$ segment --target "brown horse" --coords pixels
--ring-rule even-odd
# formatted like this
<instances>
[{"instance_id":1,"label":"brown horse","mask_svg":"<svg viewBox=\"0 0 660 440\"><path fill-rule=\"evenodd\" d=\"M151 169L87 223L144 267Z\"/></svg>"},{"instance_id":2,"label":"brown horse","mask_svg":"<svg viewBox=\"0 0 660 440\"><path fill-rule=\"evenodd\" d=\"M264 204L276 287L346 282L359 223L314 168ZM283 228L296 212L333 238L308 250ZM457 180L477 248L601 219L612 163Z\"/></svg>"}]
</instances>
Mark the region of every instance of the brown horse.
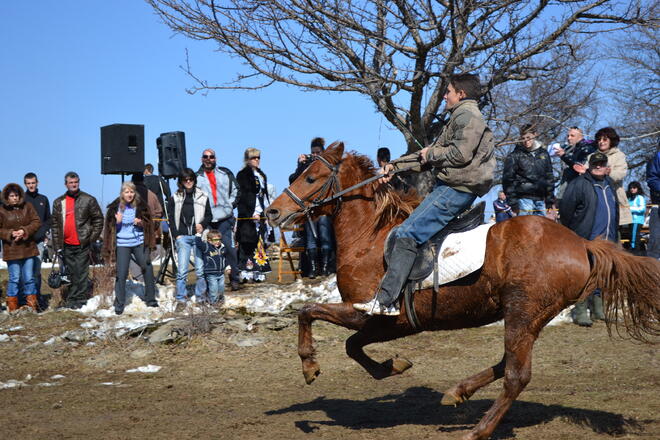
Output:
<instances>
[{"instance_id":1,"label":"brown horse","mask_svg":"<svg viewBox=\"0 0 660 440\"><path fill-rule=\"evenodd\" d=\"M499 363L461 381L444 393L442 404L457 405L467 400L480 388L504 376L503 391L485 415L465 439L485 439L489 437L513 402L530 380L533 345L543 327L567 306L585 298L597 287L602 289L608 326L622 317L625 328L633 338L647 341L660 335L660 262L650 258L632 256L614 244L601 240L587 241L560 225L539 216L524 216L497 224L489 230L484 264L481 270L442 287L435 295L431 289L416 292L415 311L424 330L446 330L477 327L503 319L505 324L504 355ZM338 304L308 304L299 312L299 335L298 350L306 383L311 384L320 372L313 346L311 323L318 319L358 331L346 340L346 352L377 380L400 373L413 365L401 357L378 363L363 352L364 345L400 338L417 332L408 321L403 305L399 317L369 316L353 309L352 304L371 300L384 271L383 245L387 233L408 215L418 202L415 196L406 196L378 183L363 186L335 199L331 196L376 174L368 157L352 154L345 154L343 143L334 143L266 210L271 225L284 227L304 221L307 215L332 215L337 244L337 283L343 302Z\"/></svg>"}]
</instances>

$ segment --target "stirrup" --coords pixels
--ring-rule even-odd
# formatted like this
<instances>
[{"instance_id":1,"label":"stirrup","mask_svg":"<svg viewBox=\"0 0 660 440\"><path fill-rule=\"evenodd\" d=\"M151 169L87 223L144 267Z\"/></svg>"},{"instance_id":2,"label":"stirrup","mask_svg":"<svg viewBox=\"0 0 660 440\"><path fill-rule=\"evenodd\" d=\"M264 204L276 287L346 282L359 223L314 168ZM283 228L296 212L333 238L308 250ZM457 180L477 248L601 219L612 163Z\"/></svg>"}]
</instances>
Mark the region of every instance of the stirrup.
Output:
<instances>
[{"instance_id":1,"label":"stirrup","mask_svg":"<svg viewBox=\"0 0 660 440\"><path fill-rule=\"evenodd\" d=\"M354 309L361 311L369 315L400 316L400 310L397 302L389 306L383 306L378 302L377 298L373 298L372 300L366 303L357 303L353 304Z\"/></svg>"}]
</instances>

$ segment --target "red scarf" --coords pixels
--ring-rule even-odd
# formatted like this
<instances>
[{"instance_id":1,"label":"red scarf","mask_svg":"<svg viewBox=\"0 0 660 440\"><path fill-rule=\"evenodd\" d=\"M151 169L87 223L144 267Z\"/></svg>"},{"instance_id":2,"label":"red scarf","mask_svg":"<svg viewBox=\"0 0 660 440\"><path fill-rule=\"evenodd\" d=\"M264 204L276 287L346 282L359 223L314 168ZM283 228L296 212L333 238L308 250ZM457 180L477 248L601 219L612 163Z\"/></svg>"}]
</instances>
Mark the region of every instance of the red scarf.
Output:
<instances>
[{"instance_id":1,"label":"red scarf","mask_svg":"<svg viewBox=\"0 0 660 440\"><path fill-rule=\"evenodd\" d=\"M217 188L216 177L213 170L210 171L205 171L207 177L209 181L211 187L211 191L213 198L214 205L217 205L217 194L216 190Z\"/></svg>"}]
</instances>

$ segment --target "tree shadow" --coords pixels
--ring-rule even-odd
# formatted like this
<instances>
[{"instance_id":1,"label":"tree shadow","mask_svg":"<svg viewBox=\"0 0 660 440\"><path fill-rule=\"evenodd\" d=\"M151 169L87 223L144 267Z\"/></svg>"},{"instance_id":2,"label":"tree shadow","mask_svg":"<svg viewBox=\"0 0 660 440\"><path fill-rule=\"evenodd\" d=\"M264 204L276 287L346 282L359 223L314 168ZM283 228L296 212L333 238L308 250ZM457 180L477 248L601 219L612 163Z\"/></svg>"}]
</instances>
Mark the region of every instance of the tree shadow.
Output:
<instances>
[{"instance_id":1,"label":"tree shadow","mask_svg":"<svg viewBox=\"0 0 660 440\"><path fill-rule=\"evenodd\" d=\"M339 426L356 430L392 427L402 425L437 425L440 432L451 432L472 429L495 401L490 399L472 400L458 407L441 407L439 403L443 394L426 387L412 387L401 393L363 400L337 399L327 399L323 396L308 402L266 412L266 416L300 412L323 411L330 420L313 420L305 419L294 422L296 427L307 434L319 430L318 426ZM643 432L642 423L615 413L522 401L515 401L491 437L495 439L506 439L515 438L514 429L547 423L557 418L591 430L596 433L616 436Z\"/></svg>"}]
</instances>

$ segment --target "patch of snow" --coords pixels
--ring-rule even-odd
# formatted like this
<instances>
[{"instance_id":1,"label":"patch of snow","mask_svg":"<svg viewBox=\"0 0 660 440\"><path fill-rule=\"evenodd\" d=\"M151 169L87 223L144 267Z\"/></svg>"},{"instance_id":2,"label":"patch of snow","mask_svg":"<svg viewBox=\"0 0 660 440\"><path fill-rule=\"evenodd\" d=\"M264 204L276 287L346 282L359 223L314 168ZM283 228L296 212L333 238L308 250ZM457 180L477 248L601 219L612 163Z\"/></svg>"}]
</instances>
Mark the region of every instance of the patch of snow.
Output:
<instances>
[{"instance_id":1,"label":"patch of snow","mask_svg":"<svg viewBox=\"0 0 660 440\"><path fill-rule=\"evenodd\" d=\"M60 341L62 339L58 336L54 336L52 337L43 343L45 345L51 345L55 343L56 342Z\"/></svg>"},{"instance_id":2,"label":"patch of snow","mask_svg":"<svg viewBox=\"0 0 660 440\"><path fill-rule=\"evenodd\" d=\"M0 334L0 342L6 342L11 341L11 339L9 335L5 334Z\"/></svg>"},{"instance_id":3,"label":"patch of snow","mask_svg":"<svg viewBox=\"0 0 660 440\"><path fill-rule=\"evenodd\" d=\"M107 386L117 386L123 384L120 382L103 382L98 385Z\"/></svg>"},{"instance_id":4,"label":"patch of snow","mask_svg":"<svg viewBox=\"0 0 660 440\"><path fill-rule=\"evenodd\" d=\"M22 326L15 326L10 328L9 327L8 331L17 331L22 330L25 328Z\"/></svg>"},{"instance_id":5,"label":"patch of snow","mask_svg":"<svg viewBox=\"0 0 660 440\"><path fill-rule=\"evenodd\" d=\"M38 383L37 386L42 387L48 387L56 386L60 385L56 383L52 383L42 382L43 383Z\"/></svg>"},{"instance_id":6,"label":"patch of snow","mask_svg":"<svg viewBox=\"0 0 660 440\"><path fill-rule=\"evenodd\" d=\"M50 379L53 380L59 380L65 378L65 376L60 374L58 374L51 376Z\"/></svg>"},{"instance_id":7,"label":"patch of snow","mask_svg":"<svg viewBox=\"0 0 660 440\"><path fill-rule=\"evenodd\" d=\"M146 373L155 373L159 371L163 367L149 364L148 365L139 367L132 369L126 370L127 373L133 373L137 372Z\"/></svg>"},{"instance_id":8,"label":"patch of snow","mask_svg":"<svg viewBox=\"0 0 660 440\"><path fill-rule=\"evenodd\" d=\"M0 382L0 389L21 388L19 387L28 386L22 381L15 380L11 379L13 380L9 380L6 382Z\"/></svg>"}]
</instances>

